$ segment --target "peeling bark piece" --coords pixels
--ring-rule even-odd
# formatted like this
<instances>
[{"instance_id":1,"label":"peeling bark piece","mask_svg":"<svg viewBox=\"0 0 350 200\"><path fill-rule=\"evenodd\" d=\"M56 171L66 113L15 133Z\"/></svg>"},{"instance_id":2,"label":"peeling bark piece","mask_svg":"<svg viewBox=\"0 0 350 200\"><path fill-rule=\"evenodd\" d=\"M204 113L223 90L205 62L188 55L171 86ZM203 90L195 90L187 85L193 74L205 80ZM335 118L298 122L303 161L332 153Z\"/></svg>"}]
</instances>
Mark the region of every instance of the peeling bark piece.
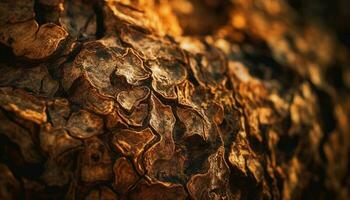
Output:
<instances>
[{"instance_id":1,"label":"peeling bark piece","mask_svg":"<svg viewBox=\"0 0 350 200\"><path fill-rule=\"evenodd\" d=\"M143 86L141 87L136 87L129 90L120 92L117 96L117 100L120 105L129 112L133 110L135 107L139 105L139 103L147 98L150 92L150 91L147 87Z\"/></svg>"},{"instance_id":2,"label":"peeling bark piece","mask_svg":"<svg viewBox=\"0 0 350 200\"><path fill-rule=\"evenodd\" d=\"M55 52L58 47L60 42L66 39L68 34L65 30L58 26L54 24L49 23L39 26L36 21L32 20L24 22L8 25L0 28L0 33L2 33L2 37L0 37L0 42L4 43L9 46L12 47L13 51L16 56L23 56L27 58L37 60L46 58Z\"/></svg>"},{"instance_id":3,"label":"peeling bark piece","mask_svg":"<svg viewBox=\"0 0 350 200\"><path fill-rule=\"evenodd\" d=\"M116 69L116 75L125 77L126 81L130 84L133 85L140 85L140 82L145 80L149 78L149 72L145 70L142 60L138 57L132 49L127 49L126 54L120 59L118 59L118 61Z\"/></svg>"},{"instance_id":4,"label":"peeling bark piece","mask_svg":"<svg viewBox=\"0 0 350 200\"><path fill-rule=\"evenodd\" d=\"M100 189L95 189L89 192L89 193L85 198L85 200L116 200L120 199L118 197L110 188L102 186L102 187L98 188Z\"/></svg>"},{"instance_id":5,"label":"peeling bark piece","mask_svg":"<svg viewBox=\"0 0 350 200\"><path fill-rule=\"evenodd\" d=\"M106 115L107 115L113 111L114 107L114 101L112 98L106 97L100 94L96 89L92 87L86 79L79 79L77 83L75 84L79 85L72 93L69 97L71 101L72 101L78 104L82 105L82 107L88 110L90 110L97 114Z\"/></svg>"},{"instance_id":6,"label":"peeling bark piece","mask_svg":"<svg viewBox=\"0 0 350 200\"><path fill-rule=\"evenodd\" d=\"M194 85L190 82L190 81L186 80L176 86L177 95L179 104L192 107L195 108L199 107L193 103L192 99L193 95L195 91Z\"/></svg>"},{"instance_id":7,"label":"peeling bark piece","mask_svg":"<svg viewBox=\"0 0 350 200\"><path fill-rule=\"evenodd\" d=\"M15 50L16 51L14 51L16 55L23 55L31 59L42 59L47 57L54 53L57 49L61 41L65 40L68 35L68 33L62 28L54 24L48 23L41 26L40 27L36 33L34 42L27 47L29 48L22 51L24 54L21 53L21 51L17 52L15 47L13 46ZM27 53L28 49L32 50Z\"/></svg>"},{"instance_id":8,"label":"peeling bark piece","mask_svg":"<svg viewBox=\"0 0 350 200\"><path fill-rule=\"evenodd\" d=\"M260 163L257 159L251 158L247 160L247 167L255 179L257 183L261 182L263 178L263 171L262 167Z\"/></svg>"},{"instance_id":9,"label":"peeling bark piece","mask_svg":"<svg viewBox=\"0 0 350 200\"><path fill-rule=\"evenodd\" d=\"M259 0L177 0L11 0L0 0L0 199L118 199L157 200L168 199L219 200L250 199L330 199L350 199L349 158L350 146L350 68L349 43L344 40L344 28L337 23L321 24L324 14L331 16L345 0L338 0L329 4L317 1L321 7L332 5L330 9L321 9L322 16L304 15L309 10L307 1L277 0L273 1ZM207 16L215 16L208 27L199 25L208 23Z\"/></svg>"},{"instance_id":10,"label":"peeling bark piece","mask_svg":"<svg viewBox=\"0 0 350 200\"><path fill-rule=\"evenodd\" d=\"M118 113L126 123L132 126L136 126L140 127L142 126L145 119L147 118L148 114L148 104L140 104L140 105L136 107L130 115L127 114L123 111L119 109L118 112Z\"/></svg>"},{"instance_id":11,"label":"peeling bark piece","mask_svg":"<svg viewBox=\"0 0 350 200\"><path fill-rule=\"evenodd\" d=\"M228 64L228 71L230 75L230 78L236 79L237 82L241 82L242 83L247 84L254 79L250 74L249 71L242 63L238 62L230 61Z\"/></svg>"},{"instance_id":12,"label":"peeling bark piece","mask_svg":"<svg viewBox=\"0 0 350 200\"><path fill-rule=\"evenodd\" d=\"M216 199L234 199L234 196L230 190L229 179L230 170L225 161L224 154L224 147L219 147L218 151L212 155L208 159L209 169L207 173L203 174L197 174L191 177L191 178L187 184L188 189L190 194L192 198L197 199L205 200Z\"/></svg>"},{"instance_id":13,"label":"peeling bark piece","mask_svg":"<svg viewBox=\"0 0 350 200\"><path fill-rule=\"evenodd\" d=\"M182 32L176 16L172 13L172 9L170 7L169 2L139 1L108 1L108 10L110 13L106 19L112 18L114 20L108 20L109 22L107 27L117 24L120 20L121 23L133 26L140 27L148 32L151 32L163 36L166 34L173 35L178 35Z\"/></svg>"},{"instance_id":14,"label":"peeling bark piece","mask_svg":"<svg viewBox=\"0 0 350 200\"><path fill-rule=\"evenodd\" d=\"M152 199L173 200L185 200L187 197L187 195L183 187L183 186L176 184L169 185L165 185L160 183L156 183L152 184L143 181L139 183L138 183L135 189L132 190L128 195L129 199L133 200L146 199Z\"/></svg>"},{"instance_id":15,"label":"peeling bark piece","mask_svg":"<svg viewBox=\"0 0 350 200\"><path fill-rule=\"evenodd\" d=\"M26 161L30 163L36 163L40 161L41 159L40 155L38 153L35 149L36 149L29 132L28 132L24 129L18 125L6 118L6 117L0 110L0 134L4 134L5 135L13 142L18 145L19 148L25 160Z\"/></svg>"},{"instance_id":16,"label":"peeling bark piece","mask_svg":"<svg viewBox=\"0 0 350 200\"><path fill-rule=\"evenodd\" d=\"M84 182L88 182L107 181L111 179L113 174L112 168L113 164L108 150L104 143L96 137L85 140L85 147L82 153L81 172L81 177Z\"/></svg>"},{"instance_id":17,"label":"peeling bark piece","mask_svg":"<svg viewBox=\"0 0 350 200\"><path fill-rule=\"evenodd\" d=\"M167 184L172 183L181 183L187 180L188 180L188 178L185 174L185 162L187 161L187 157L183 156L184 152L180 150L177 150L173 155L171 159L167 160L161 159L157 160L153 163L152 168L148 169L147 176L151 178L153 180L157 180Z\"/></svg>"},{"instance_id":18,"label":"peeling bark piece","mask_svg":"<svg viewBox=\"0 0 350 200\"><path fill-rule=\"evenodd\" d=\"M64 11L61 18L60 17L60 21L62 25L69 33L71 35L74 37L80 37L90 39L94 39L96 34L97 27L96 20L96 15L94 11L92 3L90 3L84 2L80 0L77 0L73 1L65 1L63 7L64 5Z\"/></svg>"},{"instance_id":19,"label":"peeling bark piece","mask_svg":"<svg viewBox=\"0 0 350 200\"><path fill-rule=\"evenodd\" d=\"M295 191L299 186L300 179L303 179L302 175L301 177L302 169L302 164L301 164L299 159L295 157L293 157L288 163L287 165L289 165L288 169L285 170L286 175L285 179L285 184L283 187L282 194L282 198L288 199Z\"/></svg>"},{"instance_id":20,"label":"peeling bark piece","mask_svg":"<svg viewBox=\"0 0 350 200\"><path fill-rule=\"evenodd\" d=\"M210 103L205 111L206 116L208 117L210 121L214 122L215 124L219 126L223 121L224 117L224 110L223 106L217 103Z\"/></svg>"},{"instance_id":21,"label":"peeling bark piece","mask_svg":"<svg viewBox=\"0 0 350 200\"><path fill-rule=\"evenodd\" d=\"M190 81L186 80L176 86L177 96L178 103L182 105L191 107L194 110L206 121L209 121L204 113L204 110L202 106L201 107L201 102L203 102L203 101L198 99L198 89L196 92L195 86Z\"/></svg>"},{"instance_id":22,"label":"peeling bark piece","mask_svg":"<svg viewBox=\"0 0 350 200\"><path fill-rule=\"evenodd\" d=\"M251 151L248 143L246 139L246 133L244 132L239 132L234 142L232 143L231 148L228 159L230 164L231 165L236 169L240 171L244 174L246 175L247 173L247 165L246 167L247 158L251 155Z\"/></svg>"},{"instance_id":23,"label":"peeling bark piece","mask_svg":"<svg viewBox=\"0 0 350 200\"><path fill-rule=\"evenodd\" d=\"M153 93L150 98L151 104L150 124L155 131L159 134L160 140L149 149L145 154L145 166L147 170L151 170L154 163L158 160L170 160L174 153L175 146L173 138L173 131L175 123L175 118L173 114L170 106L162 104L162 103Z\"/></svg>"},{"instance_id":24,"label":"peeling bark piece","mask_svg":"<svg viewBox=\"0 0 350 200\"><path fill-rule=\"evenodd\" d=\"M72 137L62 128L56 128L52 127L49 123L46 124L42 125L39 138L40 140L40 145L43 150L49 157L54 158L61 155L69 150L73 149L83 144L82 143L81 141Z\"/></svg>"},{"instance_id":25,"label":"peeling bark piece","mask_svg":"<svg viewBox=\"0 0 350 200\"><path fill-rule=\"evenodd\" d=\"M299 134L301 129L304 127L311 127L313 122L312 119L314 119L315 115L317 112L315 107L316 101L315 97L312 92L309 84L305 82L305 83L301 84L299 88L299 92L294 95L293 100L290 106L290 111L292 126L289 131L288 134L292 135Z\"/></svg>"},{"instance_id":26,"label":"peeling bark piece","mask_svg":"<svg viewBox=\"0 0 350 200\"><path fill-rule=\"evenodd\" d=\"M110 130L114 129L118 127L122 127L125 128L129 126L122 120L122 119L119 115L116 109L115 108L112 112L107 115L106 122L105 121L106 125L106 128Z\"/></svg>"},{"instance_id":27,"label":"peeling bark piece","mask_svg":"<svg viewBox=\"0 0 350 200\"><path fill-rule=\"evenodd\" d=\"M80 110L80 111L72 113L67 123L66 127L70 134L71 136L79 138L84 139L104 133L103 132L103 120L98 116L84 110Z\"/></svg>"},{"instance_id":28,"label":"peeling bark piece","mask_svg":"<svg viewBox=\"0 0 350 200\"><path fill-rule=\"evenodd\" d=\"M108 6L116 17L120 20L124 21L130 24L142 27L146 27L145 28L150 26L150 22L148 18L145 17L145 13L142 11L136 9L128 5L123 4L119 2L113 1L109 1Z\"/></svg>"},{"instance_id":29,"label":"peeling bark piece","mask_svg":"<svg viewBox=\"0 0 350 200\"><path fill-rule=\"evenodd\" d=\"M127 51L127 48L123 47L123 46L119 37L116 37L115 38L114 33L106 33L106 35L102 38L96 41L98 41L99 42L110 49L110 50L114 52L118 58L121 58L126 55ZM106 29L110 28L111 27L106 27ZM108 20L104 20L105 22ZM106 14L105 12L104 14Z\"/></svg>"},{"instance_id":30,"label":"peeling bark piece","mask_svg":"<svg viewBox=\"0 0 350 200\"><path fill-rule=\"evenodd\" d=\"M153 89L165 98L171 99L175 99L177 98L175 85L182 83L187 77L187 72L184 66L178 62L174 61L171 61L159 60L159 63L154 62L150 67L150 69L152 72L152 85Z\"/></svg>"},{"instance_id":31,"label":"peeling bark piece","mask_svg":"<svg viewBox=\"0 0 350 200\"><path fill-rule=\"evenodd\" d=\"M173 142L172 137L172 133L174 126L175 122L175 118L172 112L171 106L167 105L165 105L152 93L150 100L151 106L151 113L150 124L157 132L159 134L165 138L163 139L170 139L170 144ZM174 150L169 150L172 151Z\"/></svg>"},{"instance_id":32,"label":"peeling bark piece","mask_svg":"<svg viewBox=\"0 0 350 200\"><path fill-rule=\"evenodd\" d=\"M102 95L96 90L98 89L93 88L86 79L81 79L75 84L79 85L72 93L70 96L70 100L81 105L84 109L90 110L97 114L106 115L112 112L114 108L114 99Z\"/></svg>"},{"instance_id":33,"label":"peeling bark piece","mask_svg":"<svg viewBox=\"0 0 350 200\"><path fill-rule=\"evenodd\" d=\"M3 87L1 88L0 89L0 106L4 109L13 112L20 117L33 122L39 124L46 122L47 118L45 111L46 110L45 103L42 101L31 95L30 95L22 90L18 89L14 90L10 88L7 88Z\"/></svg>"},{"instance_id":34,"label":"peeling bark piece","mask_svg":"<svg viewBox=\"0 0 350 200\"><path fill-rule=\"evenodd\" d=\"M100 94L113 98L117 92L117 89L112 86L111 81L111 75L115 70L117 62L114 54L110 51L105 46L98 42L90 42L84 45L83 49L74 60L74 65L82 70L82 73L84 77L92 86L98 90ZM72 70L75 74L79 73L78 70Z\"/></svg>"},{"instance_id":35,"label":"peeling bark piece","mask_svg":"<svg viewBox=\"0 0 350 200\"><path fill-rule=\"evenodd\" d=\"M133 158L134 164L139 171L141 172L143 171L143 167L140 162L141 162L141 159L146 147L155 137L151 129L148 128L139 132L126 129L124 129L120 131L113 132L113 143L119 152L120 151L123 155L128 156L132 156Z\"/></svg>"},{"instance_id":36,"label":"peeling bark piece","mask_svg":"<svg viewBox=\"0 0 350 200\"><path fill-rule=\"evenodd\" d=\"M66 125L67 119L70 113L69 102L67 99L62 99L55 99L47 102L48 113L50 117L50 121L54 127L62 127Z\"/></svg>"},{"instance_id":37,"label":"peeling bark piece","mask_svg":"<svg viewBox=\"0 0 350 200\"><path fill-rule=\"evenodd\" d=\"M225 83L226 79L225 75L224 74L226 71L226 64L220 59L219 58L211 60L207 56L199 54L196 57L192 56L189 57L189 65L196 79L201 86L205 87L209 87L213 89L217 88L219 85L223 85Z\"/></svg>"},{"instance_id":38,"label":"peeling bark piece","mask_svg":"<svg viewBox=\"0 0 350 200\"><path fill-rule=\"evenodd\" d=\"M40 65L29 69L24 69L21 74L20 78L15 81L14 81L13 85L18 88L26 89L33 92L37 94L41 94L45 96L50 96L50 97L54 95L58 89L59 86L57 81L54 80L49 73L46 66L44 65Z\"/></svg>"},{"instance_id":39,"label":"peeling bark piece","mask_svg":"<svg viewBox=\"0 0 350 200\"><path fill-rule=\"evenodd\" d=\"M226 80L226 78L225 74L227 70L227 65L226 61L225 56L220 50L216 48L211 46L212 47L209 47L204 55L201 59L201 70L203 73L204 78L207 78L206 82L213 87L217 85L223 84Z\"/></svg>"},{"instance_id":40,"label":"peeling bark piece","mask_svg":"<svg viewBox=\"0 0 350 200\"><path fill-rule=\"evenodd\" d=\"M135 171L134 170L132 165L125 157L121 157L123 158L120 158L115 162L113 170L114 170L115 178L114 184L115 184L116 191L120 194L126 194L137 181L139 178Z\"/></svg>"},{"instance_id":41,"label":"peeling bark piece","mask_svg":"<svg viewBox=\"0 0 350 200\"><path fill-rule=\"evenodd\" d=\"M65 63L62 68L63 68L63 76L61 82L62 86L66 92L67 91L71 88L71 87L74 82L82 75L82 69L75 64L75 62L67 62L69 63Z\"/></svg>"},{"instance_id":42,"label":"peeling bark piece","mask_svg":"<svg viewBox=\"0 0 350 200\"><path fill-rule=\"evenodd\" d=\"M266 125L267 123L267 125L276 123L277 119L277 118L276 114L274 114L271 108L266 107L263 107L259 108L257 112L258 112L258 117L260 124Z\"/></svg>"},{"instance_id":43,"label":"peeling bark piece","mask_svg":"<svg viewBox=\"0 0 350 200\"><path fill-rule=\"evenodd\" d=\"M154 59L160 58L168 60L175 60L173 59L183 60L184 58L183 52L175 45L169 42L160 40L150 35L145 34L130 27L125 27L121 29L121 39L125 42L131 45L138 51L142 53L142 57L145 59L156 60Z\"/></svg>"},{"instance_id":44,"label":"peeling bark piece","mask_svg":"<svg viewBox=\"0 0 350 200\"><path fill-rule=\"evenodd\" d=\"M84 100L83 100L86 108L93 111L98 114L105 115L111 113L114 107L114 100L110 98L108 98L102 95L95 89L91 89L86 92L86 95Z\"/></svg>"},{"instance_id":45,"label":"peeling bark piece","mask_svg":"<svg viewBox=\"0 0 350 200\"><path fill-rule=\"evenodd\" d=\"M8 167L4 164L0 163L0 189L1 187L0 194L0 198L5 200L6 199L19 199L20 193L20 184L18 180L16 180L16 179Z\"/></svg>"},{"instance_id":46,"label":"peeling bark piece","mask_svg":"<svg viewBox=\"0 0 350 200\"><path fill-rule=\"evenodd\" d=\"M210 128L210 125L209 125L201 118L199 114L192 109L187 109L189 108L184 109L180 108L177 108L177 115L182 122L185 126L186 127L186 131L184 137L189 137L196 134L203 138L203 140L208 140L208 132Z\"/></svg>"}]
</instances>

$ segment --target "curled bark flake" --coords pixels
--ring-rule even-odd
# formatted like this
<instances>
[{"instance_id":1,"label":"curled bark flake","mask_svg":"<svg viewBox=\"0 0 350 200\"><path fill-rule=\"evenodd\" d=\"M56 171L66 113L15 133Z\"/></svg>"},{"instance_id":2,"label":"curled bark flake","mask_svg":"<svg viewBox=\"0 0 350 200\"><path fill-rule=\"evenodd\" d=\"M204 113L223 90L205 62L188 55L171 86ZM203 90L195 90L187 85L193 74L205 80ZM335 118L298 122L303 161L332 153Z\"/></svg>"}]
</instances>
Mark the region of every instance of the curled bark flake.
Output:
<instances>
[{"instance_id":1,"label":"curled bark flake","mask_svg":"<svg viewBox=\"0 0 350 200\"><path fill-rule=\"evenodd\" d=\"M258 182L258 183L262 181L263 177L263 171L262 167L260 163L257 159L251 158L247 160L247 167L252 174L256 182Z\"/></svg>"},{"instance_id":2,"label":"curled bark flake","mask_svg":"<svg viewBox=\"0 0 350 200\"><path fill-rule=\"evenodd\" d=\"M132 7L129 5L123 4L122 2L110 1L108 3L108 7L110 8L112 12L119 20L124 21L129 24L136 25L136 26L145 27L145 28L150 27L150 23L151 23L147 17L145 17L145 12L141 11L136 8Z\"/></svg>"},{"instance_id":3,"label":"curled bark flake","mask_svg":"<svg viewBox=\"0 0 350 200\"><path fill-rule=\"evenodd\" d=\"M62 99L56 99L47 102L48 113L50 117L50 121L54 127L62 127L66 125L67 119L70 113L69 102L67 99Z\"/></svg>"},{"instance_id":4,"label":"curled bark flake","mask_svg":"<svg viewBox=\"0 0 350 200\"><path fill-rule=\"evenodd\" d=\"M86 79L79 79L77 83L78 87L74 90L70 96L70 100L81 105L84 109L90 110L96 113L97 114L106 115L112 112L115 104L113 99L105 96L99 93L97 89L93 88L90 84Z\"/></svg>"},{"instance_id":5,"label":"curled bark flake","mask_svg":"<svg viewBox=\"0 0 350 200\"><path fill-rule=\"evenodd\" d=\"M131 45L138 51L142 53L142 57L145 59L156 60L154 59L160 58L168 60L175 60L173 59L183 60L184 58L183 52L175 45L169 42L164 41L160 40L155 37L146 34L127 26L121 29L121 39L125 42Z\"/></svg>"},{"instance_id":6,"label":"curled bark flake","mask_svg":"<svg viewBox=\"0 0 350 200\"><path fill-rule=\"evenodd\" d=\"M0 88L0 106L4 109L13 112L17 115L25 119L33 122L39 124L46 122L47 118L46 111L45 113L46 108L45 103L34 96L31 95L22 90L18 89L14 90L10 88L7 88L4 87Z\"/></svg>"},{"instance_id":7,"label":"curled bark flake","mask_svg":"<svg viewBox=\"0 0 350 200\"><path fill-rule=\"evenodd\" d=\"M192 71L194 76L200 85L204 87L208 87L212 89L215 89L221 85L224 85L225 82L227 78L226 79L225 73L227 69L225 61L218 55L217 56L217 57L210 58L210 53L208 51L208 53L204 55L200 54L196 56L189 56L189 65Z\"/></svg>"},{"instance_id":8,"label":"curled bark flake","mask_svg":"<svg viewBox=\"0 0 350 200\"><path fill-rule=\"evenodd\" d=\"M149 67L152 72L152 85L153 89L165 98L170 99L176 99L177 97L176 90L175 86L183 82L187 77L187 72L185 68L181 63L173 61L172 62L163 60L159 60L159 62L153 62L150 67Z\"/></svg>"},{"instance_id":9,"label":"curled bark flake","mask_svg":"<svg viewBox=\"0 0 350 200\"><path fill-rule=\"evenodd\" d=\"M229 168L226 163L224 157L224 148L220 147L216 153L212 155L208 158L209 169L207 173L203 174L199 174L192 176L187 185L190 195L195 199L234 199L234 195L232 193L230 189L229 178L229 172L230 174Z\"/></svg>"},{"instance_id":10,"label":"curled bark flake","mask_svg":"<svg viewBox=\"0 0 350 200\"><path fill-rule=\"evenodd\" d=\"M153 180L153 181L156 180L161 182L165 184L165 183L169 184L170 183L182 183L188 179L187 175L185 173L186 163L187 159L188 158L183 155L184 152L180 150L176 150L170 160L159 159L154 162L151 168L148 169L147 176Z\"/></svg>"},{"instance_id":11,"label":"curled bark flake","mask_svg":"<svg viewBox=\"0 0 350 200\"><path fill-rule=\"evenodd\" d=\"M113 109L113 111L107 115L105 123L106 123L106 128L110 130L112 130L118 127L122 127L125 128L129 126L124 122L119 114L118 115L117 109Z\"/></svg>"},{"instance_id":12,"label":"curled bark flake","mask_svg":"<svg viewBox=\"0 0 350 200\"><path fill-rule=\"evenodd\" d=\"M128 49L125 55L121 58L117 60L116 69L116 75L125 77L126 80L129 84L134 85L140 85L141 82L149 78L149 72L144 69L143 63L141 59L136 55L132 49Z\"/></svg>"},{"instance_id":13,"label":"curled bark flake","mask_svg":"<svg viewBox=\"0 0 350 200\"><path fill-rule=\"evenodd\" d=\"M159 134L160 140L149 149L145 154L145 166L147 170L152 170L152 165L158 160L170 160L174 153L175 147L173 136L173 131L175 123L175 118L173 114L170 106L162 104L162 103L153 93L150 99L151 103L150 124L155 131ZM152 172L151 172L151 174L157 174Z\"/></svg>"},{"instance_id":14,"label":"curled bark flake","mask_svg":"<svg viewBox=\"0 0 350 200\"><path fill-rule=\"evenodd\" d=\"M99 93L108 97L114 97L117 92L116 88L113 87L111 83L111 75L115 70L117 62L114 54L109 51L105 46L100 43L96 42L90 42L84 46L84 48L79 54L76 58L74 62L75 65L82 70L82 74L85 79L95 88L99 91Z\"/></svg>"},{"instance_id":15,"label":"curled bark flake","mask_svg":"<svg viewBox=\"0 0 350 200\"><path fill-rule=\"evenodd\" d=\"M114 184L118 193L122 194L126 194L137 181L139 178L135 171L134 170L132 164L124 157L118 159L115 163L113 168L115 176L115 179Z\"/></svg>"},{"instance_id":16,"label":"curled bark flake","mask_svg":"<svg viewBox=\"0 0 350 200\"><path fill-rule=\"evenodd\" d=\"M246 139L246 133L244 132L239 132L237 135L236 140L232 143L230 152L228 158L230 165L231 165L237 170L246 175L247 173L247 166L246 164L247 160L251 154L251 150L247 140Z\"/></svg>"},{"instance_id":17,"label":"curled bark flake","mask_svg":"<svg viewBox=\"0 0 350 200\"><path fill-rule=\"evenodd\" d=\"M127 156L132 156L133 158L134 163L137 169L141 172L144 170L141 161L144 152L146 147L155 137L151 129L148 128L144 130L139 132L125 129L113 133L113 143L118 150L119 151L124 155Z\"/></svg>"},{"instance_id":18,"label":"curled bark flake","mask_svg":"<svg viewBox=\"0 0 350 200\"><path fill-rule=\"evenodd\" d=\"M131 114L128 114L123 111L119 109L118 112L119 116L128 124L132 126L136 126L141 127L143 124L148 115L148 104L140 104L133 110Z\"/></svg>"},{"instance_id":19,"label":"curled bark flake","mask_svg":"<svg viewBox=\"0 0 350 200\"><path fill-rule=\"evenodd\" d=\"M177 108L177 115L182 122L185 126L186 127L186 131L184 137L190 137L195 134L198 135L204 139L202 140L208 140L208 133L210 126L201 118L199 114L192 109L187 109Z\"/></svg>"},{"instance_id":20,"label":"curled bark flake","mask_svg":"<svg viewBox=\"0 0 350 200\"><path fill-rule=\"evenodd\" d=\"M120 92L117 96L117 100L120 105L126 110L129 112L133 110L135 107L139 105L139 103L147 98L150 92L150 90L146 87L142 86L144 87L136 87L129 90Z\"/></svg>"},{"instance_id":21,"label":"curled bark flake","mask_svg":"<svg viewBox=\"0 0 350 200\"><path fill-rule=\"evenodd\" d=\"M190 81L186 80L184 81L176 86L177 95L179 104L192 107L194 108L198 108L199 106L193 103L192 99L195 89L195 87Z\"/></svg>"},{"instance_id":22,"label":"curled bark flake","mask_svg":"<svg viewBox=\"0 0 350 200\"><path fill-rule=\"evenodd\" d=\"M0 37L0 42L4 43L12 48L15 55L18 56L23 56L27 58L37 60L46 58L53 54L58 48L60 43L67 38L68 34L63 28L54 24L49 23L39 26L37 22L33 20L23 22L0 27L0 33L2 33L2 37Z\"/></svg>"}]
</instances>

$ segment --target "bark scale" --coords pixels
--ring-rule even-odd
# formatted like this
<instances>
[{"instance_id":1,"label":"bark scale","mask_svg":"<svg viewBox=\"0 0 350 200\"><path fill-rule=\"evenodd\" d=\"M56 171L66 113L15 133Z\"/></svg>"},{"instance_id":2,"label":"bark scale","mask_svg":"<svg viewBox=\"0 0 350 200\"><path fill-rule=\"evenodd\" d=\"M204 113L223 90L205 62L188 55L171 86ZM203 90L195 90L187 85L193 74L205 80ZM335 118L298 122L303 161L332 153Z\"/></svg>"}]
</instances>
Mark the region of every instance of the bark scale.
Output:
<instances>
[{"instance_id":1,"label":"bark scale","mask_svg":"<svg viewBox=\"0 0 350 200\"><path fill-rule=\"evenodd\" d=\"M42 0L0 1L0 199L218 199L346 199L350 197L349 162L350 142L349 116L350 84L349 51L330 28L310 20L304 21L295 6L281 0L224 1L174 0L153 1L131 0L82 1Z\"/></svg>"}]
</instances>

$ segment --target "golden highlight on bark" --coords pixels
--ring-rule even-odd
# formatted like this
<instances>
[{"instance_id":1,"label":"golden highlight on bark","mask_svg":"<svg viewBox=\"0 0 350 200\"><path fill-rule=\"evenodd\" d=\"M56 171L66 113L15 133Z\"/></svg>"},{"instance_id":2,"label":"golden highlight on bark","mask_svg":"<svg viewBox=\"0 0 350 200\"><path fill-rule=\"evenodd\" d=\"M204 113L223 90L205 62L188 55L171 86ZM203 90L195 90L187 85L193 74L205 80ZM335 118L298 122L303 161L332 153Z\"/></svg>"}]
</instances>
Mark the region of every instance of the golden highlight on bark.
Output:
<instances>
[{"instance_id":1,"label":"golden highlight on bark","mask_svg":"<svg viewBox=\"0 0 350 200\"><path fill-rule=\"evenodd\" d=\"M318 22L312 8L301 2L281 0L70 0L5 0L0 2L0 199L87 199L116 200L120 199L153 200L316 199L350 199L350 46L340 36L345 29L336 28ZM310 12L310 16L305 16L300 7ZM343 0L338 0L333 3L339 5Z\"/></svg>"}]
</instances>

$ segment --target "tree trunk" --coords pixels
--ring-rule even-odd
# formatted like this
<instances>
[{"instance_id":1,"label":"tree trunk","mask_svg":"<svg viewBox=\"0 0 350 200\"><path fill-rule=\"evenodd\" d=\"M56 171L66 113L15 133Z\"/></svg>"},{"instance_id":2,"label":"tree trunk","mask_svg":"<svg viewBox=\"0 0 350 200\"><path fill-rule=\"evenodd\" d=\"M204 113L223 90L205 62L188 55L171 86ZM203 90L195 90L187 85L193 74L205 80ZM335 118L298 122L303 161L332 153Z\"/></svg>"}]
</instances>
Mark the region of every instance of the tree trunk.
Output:
<instances>
[{"instance_id":1,"label":"tree trunk","mask_svg":"<svg viewBox=\"0 0 350 200\"><path fill-rule=\"evenodd\" d=\"M0 199L144 199L148 200L179 199L214 200L228 199L350 199L350 193L350 73L348 24L332 23L332 19L342 20L349 19L343 7L350 4L345 1L315 1L311 4L302 1L264 0L222 0L146 0L65 1L61 0L4 0L0 4Z\"/></svg>"}]
</instances>

